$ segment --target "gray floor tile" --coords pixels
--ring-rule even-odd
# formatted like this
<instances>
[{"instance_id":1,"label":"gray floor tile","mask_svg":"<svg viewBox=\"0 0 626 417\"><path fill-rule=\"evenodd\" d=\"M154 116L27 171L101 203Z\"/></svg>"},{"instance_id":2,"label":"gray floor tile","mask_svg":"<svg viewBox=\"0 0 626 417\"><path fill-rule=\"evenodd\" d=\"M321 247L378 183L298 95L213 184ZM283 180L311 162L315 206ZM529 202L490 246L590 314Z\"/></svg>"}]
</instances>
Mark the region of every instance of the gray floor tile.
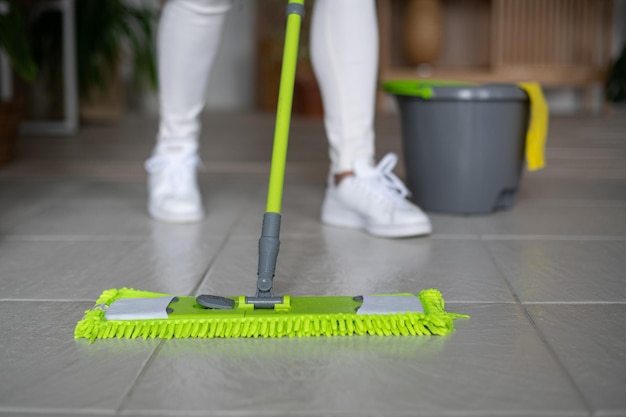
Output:
<instances>
[{"instance_id":1,"label":"gray floor tile","mask_svg":"<svg viewBox=\"0 0 626 417\"><path fill-rule=\"evenodd\" d=\"M520 203L510 211L506 211L487 216L475 216L474 221L475 226L482 235L511 236L572 236L576 237L583 236L626 236L626 207L603 207L549 206L542 206Z\"/></svg>"},{"instance_id":2,"label":"gray floor tile","mask_svg":"<svg viewBox=\"0 0 626 417\"><path fill-rule=\"evenodd\" d=\"M475 240L464 241L427 239L386 240L369 237L357 231L332 228L321 228L321 238L282 238L275 280L275 291L295 295L348 295L405 292L418 292L422 289L433 287L439 289L449 301L513 302L512 295L482 243ZM223 250L200 290L205 292L229 295L248 294L255 290L257 259L257 238L233 238Z\"/></svg>"},{"instance_id":3,"label":"gray floor tile","mask_svg":"<svg viewBox=\"0 0 626 417\"><path fill-rule=\"evenodd\" d=\"M101 197L95 199L90 197L71 199L67 201L53 203L36 217L23 222L10 229L10 233L25 235L113 236L148 236L160 228L200 228L209 236L219 237L227 233L246 207L251 196L250 186L245 184L217 184L204 198L207 215L203 221L196 224L178 225L166 225L150 218L146 210L147 200L139 198L123 199L106 197L106 193Z\"/></svg>"},{"instance_id":4,"label":"gray floor tile","mask_svg":"<svg viewBox=\"0 0 626 417\"><path fill-rule=\"evenodd\" d=\"M292 183L285 186L283 197L281 215L281 236L285 237L290 236L319 236L321 232L320 211L324 193L324 187L316 184L308 184ZM259 184L259 188L243 216L233 231L233 236L259 239L263 217L266 208L267 184Z\"/></svg>"},{"instance_id":5,"label":"gray floor tile","mask_svg":"<svg viewBox=\"0 0 626 417\"><path fill-rule=\"evenodd\" d=\"M84 204L97 204L109 202L129 200L130 201L139 200L146 202L148 197L147 177L139 180L115 181L84 181L70 194L65 198L75 205ZM199 171L200 176L199 183L199 188L205 200L210 203L218 198L226 199L239 197L246 198L252 193L258 191L258 184L266 185L264 181L258 181L249 178L243 179L238 179L226 176L219 178L214 178Z\"/></svg>"},{"instance_id":6,"label":"gray floor tile","mask_svg":"<svg viewBox=\"0 0 626 417\"><path fill-rule=\"evenodd\" d=\"M626 344L626 323L624 319L626 312L626 304L584 305L533 305L527 306L535 322L559 357L594 410L594 415L602 416L615 415L626 415Z\"/></svg>"},{"instance_id":7,"label":"gray floor tile","mask_svg":"<svg viewBox=\"0 0 626 417\"><path fill-rule=\"evenodd\" d=\"M80 181L74 180L32 180L16 179L10 180L6 179L0 181L0 199L21 199L39 200L43 199L62 198L78 190L82 185Z\"/></svg>"},{"instance_id":8,"label":"gray floor tile","mask_svg":"<svg viewBox=\"0 0 626 417\"><path fill-rule=\"evenodd\" d=\"M83 340L75 341L73 337L73 328L84 312L90 305L86 303L48 302L21 302L5 301L0 303L0 333L2 337L0 356L2 367L0 374L0 411L7 413L22 410L53 412L67 410L77 411L81 410L112 411L117 408L145 362L156 348L158 341L106 341L91 345Z\"/></svg>"},{"instance_id":9,"label":"gray floor tile","mask_svg":"<svg viewBox=\"0 0 626 417\"><path fill-rule=\"evenodd\" d=\"M557 147L564 146L572 148L589 148L594 147L603 148L624 149L623 110L609 117L551 117L549 133L548 147Z\"/></svg>"},{"instance_id":10,"label":"gray floor tile","mask_svg":"<svg viewBox=\"0 0 626 417\"><path fill-rule=\"evenodd\" d=\"M528 173L527 177L546 178L575 179L584 180L626 180L626 168L624 167L625 149L609 149L589 147L585 147L578 149L566 146L558 149L548 149L546 153L547 163L545 168L541 171Z\"/></svg>"},{"instance_id":11,"label":"gray floor tile","mask_svg":"<svg viewBox=\"0 0 626 417\"><path fill-rule=\"evenodd\" d=\"M205 239L198 228L184 233L180 230L147 240L104 240L100 241L78 240L63 241L55 240L11 240L0 242L0 298L11 299L94 299L104 290L109 288L128 287L158 292L185 294L190 293L200 281L222 241Z\"/></svg>"},{"instance_id":12,"label":"gray floor tile","mask_svg":"<svg viewBox=\"0 0 626 417\"><path fill-rule=\"evenodd\" d=\"M86 181L82 183L80 188L66 197L73 202L77 202L84 201L84 203L117 200L134 200L138 199L146 201L148 196L146 179L141 180L125 181Z\"/></svg>"},{"instance_id":13,"label":"gray floor tile","mask_svg":"<svg viewBox=\"0 0 626 417\"><path fill-rule=\"evenodd\" d=\"M127 200L122 204L100 205L94 206L90 205L66 203L55 203L42 212L36 217L17 225L10 231L15 234L26 235L58 235L81 236L121 235L130 236L148 236L155 223L147 215L144 201L136 200L132 201Z\"/></svg>"},{"instance_id":14,"label":"gray floor tile","mask_svg":"<svg viewBox=\"0 0 626 417\"><path fill-rule=\"evenodd\" d=\"M426 214L429 216L432 226L432 237L439 238L446 238L475 239L479 239L479 230L476 224L474 216L453 214L434 213L430 212Z\"/></svg>"},{"instance_id":15,"label":"gray floor tile","mask_svg":"<svg viewBox=\"0 0 626 417\"><path fill-rule=\"evenodd\" d=\"M63 199L68 195L80 188L80 183L76 181L66 181L30 180L24 181L8 180L0 181L0 233L7 233L17 224L34 216L52 203Z\"/></svg>"},{"instance_id":16,"label":"gray floor tile","mask_svg":"<svg viewBox=\"0 0 626 417\"><path fill-rule=\"evenodd\" d=\"M626 302L626 242L622 241L541 241L537 240L527 241L497 241L485 242L500 269L509 281L522 302L610 302L614 301Z\"/></svg>"},{"instance_id":17,"label":"gray floor tile","mask_svg":"<svg viewBox=\"0 0 626 417\"><path fill-rule=\"evenodd\" d=\"M23 222L36 215L52 203L46 200L0 199L0 234L4 234L8 233L18 225Z\"/></svg>"},{"instance_id":18,"label":"gray floor tile","mask_svg":"<svg viewBox=\"0 0 626 417\"><path fill-rule=\"evenodd\" d=\"M471 313L472 319L457 322L457 332L449 337L397 338L359 337L264 340L175 340L166 342L133 391L125 409L129 411L170 410L204 411L212 415L257 415L307 415L411 416L432 415L496 415L519 416L558 415L584 416L588 413L573 387L561 372L517 305L454 305L454 309Z\"/></svg>"},{"instance_id":19,"label":"gray floor tile","mask_svg":"<svg viewBox=\"0 0 626 417\"><path fill-rule=\"evenodd\" d=\"M168 225L150 220L145 213L146 197L144 161L153 149L158 122L155 116L132 114L112 126L85 126L73 137L22 137L19 159L0 172L0 334L7 335L0 344L0 416L114 415L121 403L126 416L164 415L293 415L293 409L304 415L435 415L452 417L483 416L626 416L620 391L624 391L624 261L626 234L626 147L623 117L551 119L545 170L524 174L518 201L512 210L482 217L429 213L435 230L430 238L382 241L356 231L321 226L319 216L328 168L328 151L322 120L292 119L284 201L282 239L275 290L296 295L414 291L433 286L443 291L449 310L470 314L472 319L457 321L458 332L447 338L368 338L200 341L166 341L129 396L124 397L158 341L99 341L93 345L71 340L72 328L93 299L106 287L127 286L172 293L189 293L201 281L201 292L250 295L255 289L258 239L264 207L274 122L274 115L236 112L215 112L202 114L201 154L207 168L199 175L209 217L196 225ZM376 120L377 159L390 151L399 153L398 175L405 174L399 118L395 113ZM514 290L533 316L533 325L510 293Z\"/></svg>"},{"instance_id":20,"label":"gray floor tile","mask_svg":"<svg viewBox=\"0 0 626 417\"><path fill-rule=\"evenodd\" d=\"M322 182L307 183L295 182L286 184L283 198L282 213L281 236L301 237L306 236L321 236L324 228L320 219L323 200L326 185ZM474 225L474 219L470 216L441 214L437 213L428 213L433 226L433 236L461 236L465 238L478 238L477 229ZM266 190L266 184L262 184L259 191L242 219L233 231L233 236L257 237L260 233L263 214L265 208Z\"/></svg>"},{"instance_id":21,"label":"gray floor tile","mask_svg":"<svg viewBox=\"0 0 626 417\"><path fill-rule=\"evenodd\" d=\"M605 202L622 203L626 203L626 179L591 179L569 178L555 178L527 175L522 181L518 198L523 201L530 200L549 200L558 202L562 205L570 204L573 202L582 201L593 202L597 204Z\"/></svg>"}]
</instances>

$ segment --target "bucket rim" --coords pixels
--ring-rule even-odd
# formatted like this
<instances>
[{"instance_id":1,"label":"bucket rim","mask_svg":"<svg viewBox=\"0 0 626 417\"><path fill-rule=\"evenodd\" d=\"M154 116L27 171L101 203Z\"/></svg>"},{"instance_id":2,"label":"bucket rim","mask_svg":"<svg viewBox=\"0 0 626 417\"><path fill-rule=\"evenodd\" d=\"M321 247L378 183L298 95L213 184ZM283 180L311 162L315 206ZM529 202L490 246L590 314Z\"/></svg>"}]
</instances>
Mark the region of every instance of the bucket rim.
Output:
<instances>
[{"instance_id":1,"label":"bucket rim","mask_svg":"<svg viewBox=\"0 0 626 417\"><path fill-rule=\"evenodd\" d=\"M500 101L504 100L519 101L527 101L528 97L525 91L516 84L510 83L476 83L461 81L445 80L396 79L398 80L389 80L383 83L383 89L390 94L401 97L411 97L425 100L486 101Z\"/></svg>"}]
</instances>

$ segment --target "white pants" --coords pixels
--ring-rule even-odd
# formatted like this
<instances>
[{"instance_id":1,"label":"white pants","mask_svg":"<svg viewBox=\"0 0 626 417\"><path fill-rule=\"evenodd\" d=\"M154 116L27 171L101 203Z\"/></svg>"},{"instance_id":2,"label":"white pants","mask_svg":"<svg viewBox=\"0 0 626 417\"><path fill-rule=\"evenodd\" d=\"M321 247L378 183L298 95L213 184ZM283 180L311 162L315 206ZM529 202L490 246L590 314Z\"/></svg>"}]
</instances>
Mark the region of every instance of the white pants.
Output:
<instances>
[{"instance_id":1,"label":"white pants","mask_svg":"<svg viewBox=\"0 0 626 417\"><path fill-rule=\"evenodd\" d=\"M374 160L374 119L378 57L378 39L375 0L315 0L312 19L311 36L311 60L321 90L324 107L324 122L330 148L331 172L336 173L353 170L353 160L363 158ZM160 94L160 122L158 138L160 143L178 141L197 143L200 132L200 114L204 106L209 74L217 51L226 13L230 8L230 0L170 0L165 4L160 20L158 38L158 59Z\"/></svg>"}]
</instances>

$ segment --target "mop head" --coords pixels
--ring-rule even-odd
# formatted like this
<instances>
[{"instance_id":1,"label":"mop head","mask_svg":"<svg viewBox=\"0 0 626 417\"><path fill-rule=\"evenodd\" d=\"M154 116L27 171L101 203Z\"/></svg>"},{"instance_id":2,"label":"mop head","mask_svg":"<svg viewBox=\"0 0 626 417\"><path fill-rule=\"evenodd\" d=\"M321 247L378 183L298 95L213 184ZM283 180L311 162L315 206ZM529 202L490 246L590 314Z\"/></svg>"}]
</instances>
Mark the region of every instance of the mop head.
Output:
<instances>
[{"instance_id":1,"label":"mop head","mask_svg":"<svg viewBox=\"0 0 626 417\"><path fill-rule=\"evenodd\" d=\"M91 341L108 338L224 338L247 337L299 337L322 336L371 335L389 336L396 335L445 335L454 331L453 319L469 317L444 311L444 299L440 292L434 289L423 290L416 296L412 294L395 294L358 297L342 296L294 297L284 296L284 301L273 309L256 309L245 301L245 296L227 297L234 301L233 309L207 309L198 304L193 296L177 296L123 288L106 290L101 294L94 308L86 311L84 317L75 327L75 338L85 338Z\"/></svg>"}]
</instances>

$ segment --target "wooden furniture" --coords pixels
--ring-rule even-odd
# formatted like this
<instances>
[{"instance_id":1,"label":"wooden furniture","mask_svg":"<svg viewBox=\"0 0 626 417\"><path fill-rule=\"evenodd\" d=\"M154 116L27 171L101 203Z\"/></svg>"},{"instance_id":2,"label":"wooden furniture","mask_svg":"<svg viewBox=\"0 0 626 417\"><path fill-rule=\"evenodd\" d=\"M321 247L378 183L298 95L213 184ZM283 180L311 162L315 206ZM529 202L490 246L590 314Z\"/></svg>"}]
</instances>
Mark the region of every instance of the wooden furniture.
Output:
<instances>
[{"instance_id":1,"label":"wooden furniture","mask_svg":"<svg viewBox=\"0 0 626 417\"><path fill-rule=\"evenodd\" d=\"M285 40L285 0L262 0L257 2L256 33L257 73L256 92L258 108L264 111L276 112L283 49ZM297 67L294 88L293 113L306 117L319 118L323 117L323 109L321 95L311 66L309 54L309 36L312 11L312 1L305 1L305 14L301 25Z\"/></svg>"},{"instance_id":2,"label":"wooden furniture","mask_svg":"<svg viewBox=\"0 0 626 417\"><path fill-rule=\"evenodd\" d=\"M609 66L613 28L613 0L440 0L443 12L439 58L432 66L412 66L402 52L403 25L407 24L404 15L411 0L378 0L378 7L380 38L380 81L395 79L429 78L481 82L505 82L536 81L547 87L574 87L584 89L587 110L592 108L594 88L604 83Z\"/></svg>"}]
</instances>

